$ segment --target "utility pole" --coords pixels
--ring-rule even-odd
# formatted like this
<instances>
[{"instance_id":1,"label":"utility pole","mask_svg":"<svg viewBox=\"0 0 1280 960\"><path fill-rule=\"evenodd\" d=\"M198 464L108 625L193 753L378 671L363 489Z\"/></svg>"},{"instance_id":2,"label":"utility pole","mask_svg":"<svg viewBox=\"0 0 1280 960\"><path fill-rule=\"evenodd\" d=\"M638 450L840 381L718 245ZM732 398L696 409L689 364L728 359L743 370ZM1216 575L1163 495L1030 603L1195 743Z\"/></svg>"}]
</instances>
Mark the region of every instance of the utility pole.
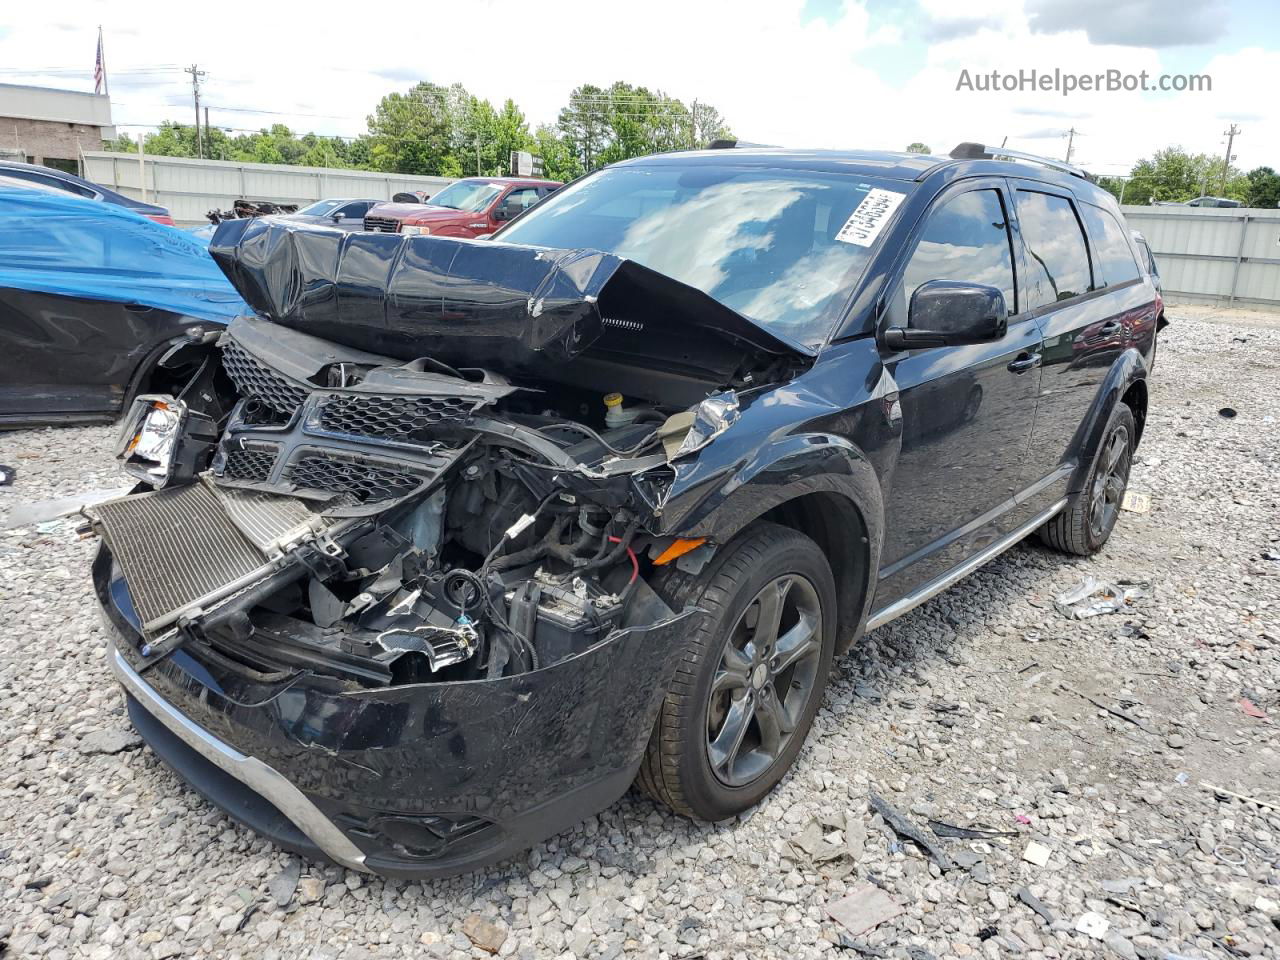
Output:
<instances>
[{"instance_id":1,"label":"utility pole","mask_svg":"<svg viewBox=\"0 0 1280 960\"><path fill-rule=\"evenodd\" d=\"M200 115L200 79L205 76L205 71L199 70L197 64L193 64L188 68L184 68L184 72L189 73L192 78L195 113L195 123L199 158L203 159L203 137L201 132Z\"/></svg>"},{"instance_id":2,"label":"utility pole","mask_svg":"<svg viewBox=\"0 0 1280 960\"><path fill-rule=\"evenodd\" d=\"M1070 163L1073 150L1073 146L1074 136L1080 133L1072 127L1067 131L1068 143L1064 162Z\"/></svg>"},{"instance_id":3,"label":"utility pole","mask_svg":"<svg viewBox=\"0 0 1280 960\"><path fill-rule=\"evenodd\" d=\"M1230 165L1233 158L1232 149L1234 138L1242 132L1234 121L1224 133L1227 138L1227 146L1224 161L1224 165L1221 182L1221 192L1225 197L1227 180Z\"/></svg>"},{"instance_id":4,"label":"utility pole","mask_svg":"<svg viewBox=\"0 0 1280 960\"><path fill-rule=\"evenodd\" d=\"M691 105L690 121L691 131L691 149L698 149L699 145L697 134L697 114L698 104L695 98Z\"/></svg>"}]
</instances>

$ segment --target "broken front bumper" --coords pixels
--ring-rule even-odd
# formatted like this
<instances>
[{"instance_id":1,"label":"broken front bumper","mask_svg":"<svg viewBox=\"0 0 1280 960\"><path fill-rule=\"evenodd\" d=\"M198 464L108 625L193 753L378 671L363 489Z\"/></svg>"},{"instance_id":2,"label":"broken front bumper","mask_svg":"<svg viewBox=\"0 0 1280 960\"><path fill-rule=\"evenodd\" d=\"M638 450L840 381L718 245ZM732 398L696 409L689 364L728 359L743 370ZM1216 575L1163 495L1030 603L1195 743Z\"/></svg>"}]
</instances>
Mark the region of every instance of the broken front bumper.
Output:
<instances>
[{"instance_id":1,"label":"broken front bumper","mask_svg":"<svg viewBox=\"0 0 1280 960\"><path fill-rule=\"evenodd\" d=\"M304 671L263 675L207 648L191 644L144 670L136 615L124 584L105 545L94 564L94 584L113 645L108 657L126 692L131 720L156 754L225 812L288 850L388 876L425 877L457 874L508 858L604 808L623 794L634 777L687 629L685 614L656 627L622 631L585 652L538 671L501 679L364 689Z\"/></svg>"}]
</instances>

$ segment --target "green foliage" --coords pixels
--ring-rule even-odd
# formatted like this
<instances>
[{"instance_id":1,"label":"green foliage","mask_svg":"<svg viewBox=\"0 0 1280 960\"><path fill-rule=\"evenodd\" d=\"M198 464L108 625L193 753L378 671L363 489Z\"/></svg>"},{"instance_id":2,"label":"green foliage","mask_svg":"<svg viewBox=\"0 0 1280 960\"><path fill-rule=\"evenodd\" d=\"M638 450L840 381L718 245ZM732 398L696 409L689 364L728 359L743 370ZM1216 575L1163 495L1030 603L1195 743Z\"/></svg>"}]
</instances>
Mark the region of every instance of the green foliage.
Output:
<instances>
[{"instance_id":1,"label":"green foliage","mask_svg":"<svg viewBox=\"0 0 1280 960\"><path fill-rule=\"evenodd\" d=\"M1280 205L1280 176L1272 167L1262 166L1250 171L1245 177L1246 187L1244 200L1248 206L1275 209Z\"/></svg>"},{"instance_id":2,"label":"green foliage","mask_svg":"<svg viewBox=\"0 0 1280 960\"><path fill-rule=\"evenodd\" d=\"M1170 147L1155 152L1151 158L1139 160L1132 170L1123 191L1125 204L1146 205L1156 201L1182 203L1202 195L1222 195L1223 160L1208 154L1191 154L1179 147ZM1227 172L1225 196L1243 200L1248 188L1248 180L1237 170L1231 167ZM1105 178L1103 186L1120 197L1122 180L1118 178Z\"/></svg>"},{"instance_id":3,"label":"green foliage","mask_svg":"<svg viewBox=\"0 0 1280 960\"><path fill-rule=\"evenodd\" d=\"M560 111L557 126L561 138L579 166L586 171L627 158L661 152L704 147L714 139L733 136L730 129L714 106L698 103L687 106L680 100L666 97L660 90L655 91L618 81L606 89L587 84L573 90L567 106Z\"/></svg>"},{"instance_id":4,"label":"green foliage","mask_svg":"<svg viewBox=\"0 0 1280 960\"><path fill-rule=\"evenodd\" d=\"M906 147L906 152L926 155L931 154L930 148L922 142L917 141L910 144Z\"/></svg>"},{"instance_id":5,"label":"green foliage","mask_svg":"<svg viewBox=\"0 0 1280 960\"><path fill-rule=\"evenodd\" d=\"M469 93L460 83L447 87L422 81L403 93L391 93L381 99L367 119L369 134L350 140L313 134L297 135L284 125L232 136L216 127L205 132L204 157L236 161L379 170L385 172L453 177L509 174L511 151L529 151L542 158L547 177L566 181L605 164L645 154L706 146L713 139L733 136L717 108L704 103L685 104L660 92L619 82L605 88L585 84L575 89L555 125L543 125L532 133L525 115L511 98L498 107ZM144 150L152 155L194 157L198 155L195 126L168 121L146 136ZM108 150L136 153L137 142L126 134L106 144Z\"/></svg>"}]
</instances>

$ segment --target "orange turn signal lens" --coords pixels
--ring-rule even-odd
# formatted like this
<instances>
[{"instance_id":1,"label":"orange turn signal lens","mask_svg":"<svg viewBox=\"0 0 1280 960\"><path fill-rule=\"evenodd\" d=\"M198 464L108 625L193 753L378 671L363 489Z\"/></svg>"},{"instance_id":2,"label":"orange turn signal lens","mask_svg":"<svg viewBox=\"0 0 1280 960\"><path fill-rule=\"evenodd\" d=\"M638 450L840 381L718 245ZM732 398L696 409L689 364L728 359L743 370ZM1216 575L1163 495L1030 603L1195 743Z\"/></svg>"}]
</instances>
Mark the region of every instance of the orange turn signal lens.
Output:
<instances>
[{"instance_id":1,"label":"orange turn signal lens","mask_svg":"<svg viewBox=\"0 0 1280 960\"><path fill-rule=\"evenodd\" d=\"M707 543L707 538L703 538L677 538L653 561L655 565L661 566L667 564Z\"/></svg>"}]
</instances>

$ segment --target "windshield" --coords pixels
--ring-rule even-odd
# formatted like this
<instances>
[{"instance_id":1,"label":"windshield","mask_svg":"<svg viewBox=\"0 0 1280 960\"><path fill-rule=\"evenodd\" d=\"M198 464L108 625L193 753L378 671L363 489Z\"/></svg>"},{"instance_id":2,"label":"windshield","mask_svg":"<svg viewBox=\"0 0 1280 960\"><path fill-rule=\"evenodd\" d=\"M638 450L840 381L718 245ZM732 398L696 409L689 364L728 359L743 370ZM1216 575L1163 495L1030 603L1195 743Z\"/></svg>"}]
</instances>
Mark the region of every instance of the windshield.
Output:
<instances>
[{"instance_id":1,"label":"windshield","mask_svg":"<svg viewBox=\"0 0 1280 960\"><path fill-rule=\"evenodd\" d=\"M345 201L339 200L320 200L299 210L298 214L302 215L319 216L323 216L330 213Z\"/></svg>"},{"instance_id":2,"label":"windshield","mask_svg":"<svg viewBox=\"0 0 1280 960\"><path fill-rule=\"evenodd\" d=\"M563 189L498 235L502 242L563 248L592 248L626 257L699 289L747 317L791 339L816 347L826 339L838 309L867 262L871 246L911 185L847 175L802 171L664 164L606 169ZM841 229L865 221L871 215L870 233ZM851 225L851 216L872 190L876 191Z\"/></svg>"},{"instance_id":3,"label":"windshield","mask_svg":"<svg viewBox=\"0 0 1280 960\"><path fill-rule=\"evenodd\" d=\"M479 212L486 208L501 191L502 187L498 185L475 181L462 180L451 185L429 199L432 205L441 206L472 213Z\"/></svg>"}]
</instances>

